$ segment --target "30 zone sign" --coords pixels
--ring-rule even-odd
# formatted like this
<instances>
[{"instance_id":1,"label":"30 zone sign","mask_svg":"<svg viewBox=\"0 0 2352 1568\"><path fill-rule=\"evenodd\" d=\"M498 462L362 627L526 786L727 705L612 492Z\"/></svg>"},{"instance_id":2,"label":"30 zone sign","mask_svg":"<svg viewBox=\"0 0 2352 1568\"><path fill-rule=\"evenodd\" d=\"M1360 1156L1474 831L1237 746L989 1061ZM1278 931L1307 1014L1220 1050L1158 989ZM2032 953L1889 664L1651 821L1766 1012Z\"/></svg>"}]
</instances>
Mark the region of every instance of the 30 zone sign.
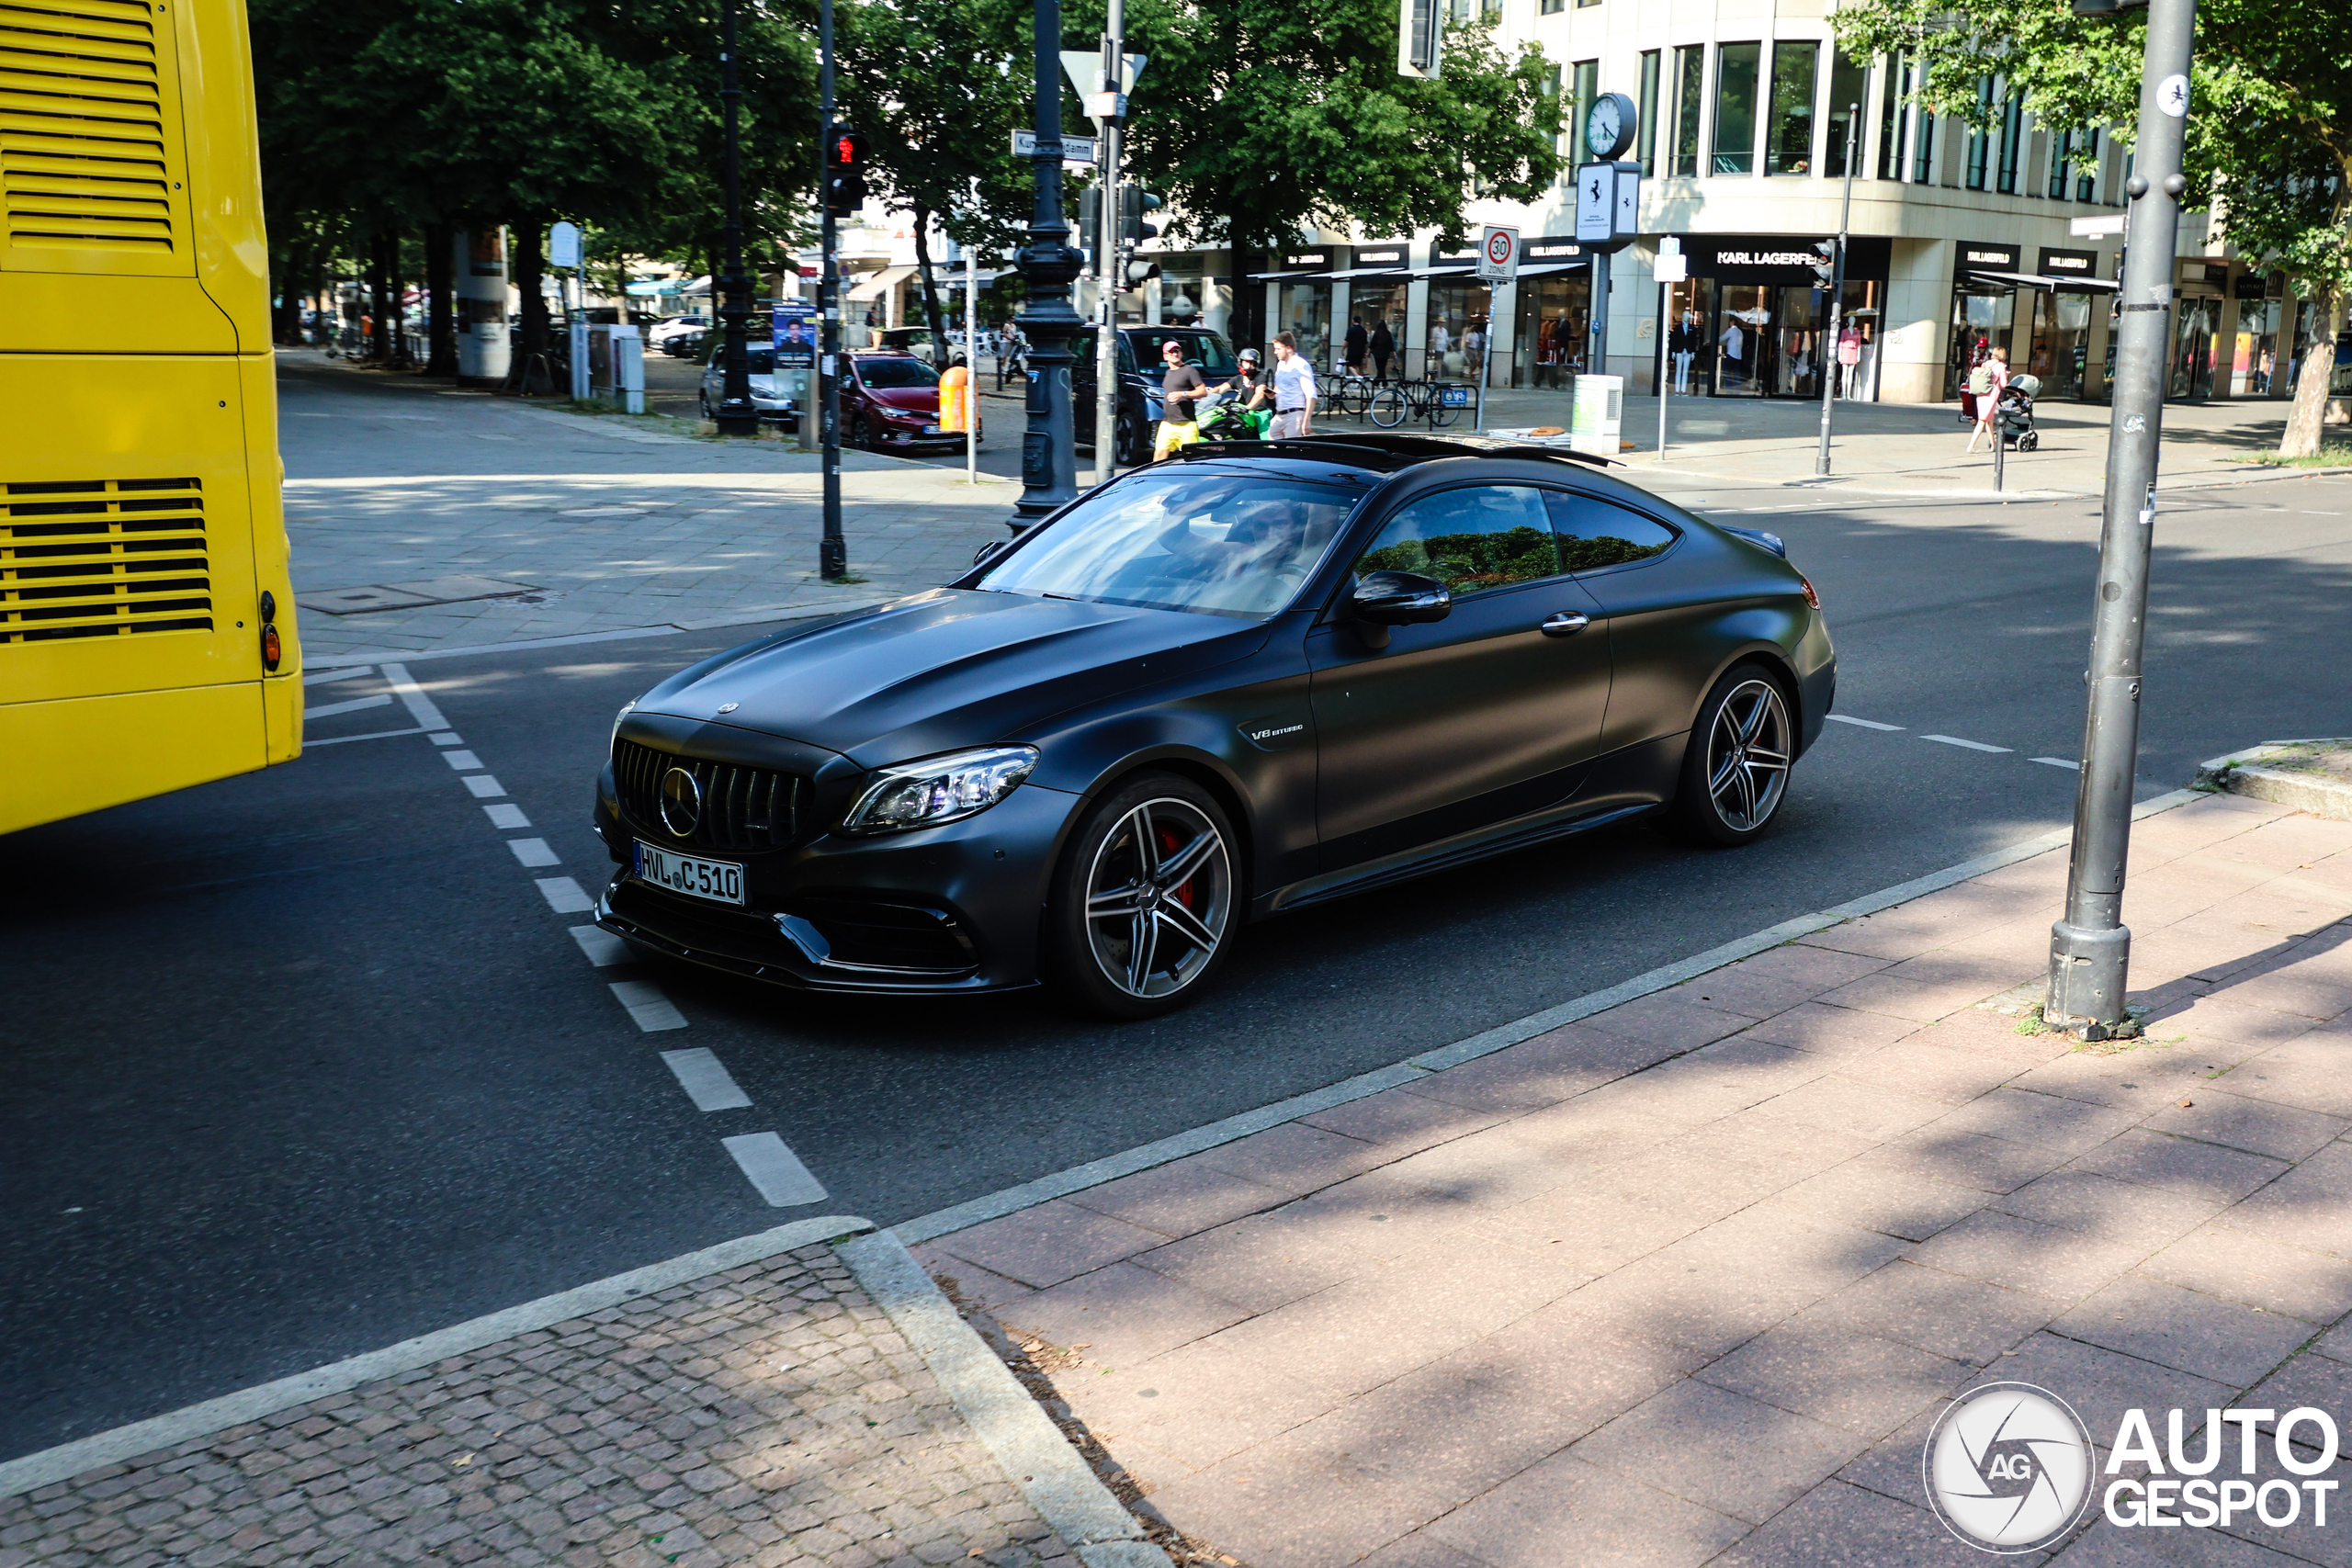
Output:
<instances>
[{"instance_id":1,"label":"30 zone sign","mask_svg":"<svg viewBox=\"0 0 2352 1568\"><path fill-rule=\"evenodd\" d=\"M1489 281L1510 281L1515 279L1520 254L1520 231L1516 228L1489 225L1483 229L1477 270L1478 277Z\"/></svg>"}]
</instances>

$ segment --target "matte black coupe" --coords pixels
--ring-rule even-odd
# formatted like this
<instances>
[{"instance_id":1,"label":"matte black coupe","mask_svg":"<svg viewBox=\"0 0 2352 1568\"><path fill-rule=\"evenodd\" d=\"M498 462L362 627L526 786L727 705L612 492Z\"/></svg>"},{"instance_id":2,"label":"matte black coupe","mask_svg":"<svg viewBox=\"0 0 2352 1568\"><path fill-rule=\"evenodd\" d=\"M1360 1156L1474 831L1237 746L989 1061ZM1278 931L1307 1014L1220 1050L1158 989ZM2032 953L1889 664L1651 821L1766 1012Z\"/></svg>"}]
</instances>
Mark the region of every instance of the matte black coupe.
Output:
<instances>
[{"instance_id":1,"label":"matte black coupe","mask_svg":"<svg viewBox=\"0 0 2352 1568\"><path fill-rule=\"evenodd\" d=\"M985 991L1046 982L1114 1015L1152 1015L1199 994L1250 920L1655 812L1702 841L1736 846L1768 832L1835 698L1835 659L1815 592L1770 536L1722 528L1562 453L1506 444L1349 434L1289 443L1199 446L1091 491L941 588L764 637L679 671L620 712L594 818L619 869L598 901L597 923L641 949L787 986L867 994Z\"/></svg>"}]
</instances>

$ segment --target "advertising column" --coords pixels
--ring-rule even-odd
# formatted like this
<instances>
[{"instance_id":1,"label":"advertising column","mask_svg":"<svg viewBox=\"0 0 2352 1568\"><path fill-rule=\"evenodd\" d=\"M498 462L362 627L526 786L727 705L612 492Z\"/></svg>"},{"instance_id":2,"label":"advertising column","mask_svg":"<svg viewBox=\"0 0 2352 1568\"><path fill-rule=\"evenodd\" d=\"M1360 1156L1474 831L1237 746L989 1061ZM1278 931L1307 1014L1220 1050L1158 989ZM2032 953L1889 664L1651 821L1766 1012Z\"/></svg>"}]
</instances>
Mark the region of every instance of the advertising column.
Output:
<instances>
[{"instance_id":1,"label":"advertising column","mask_svg":"<svg viewBox=\"0 0 2352 1568\"><path fill-rule=\"evenodd\" d=\"M481 231L458 231L453 238L453 271L458 315L458 378L461 385L496 384L504 380L510 367L509 297L503 228Z\"/></svg>"}]
</instances>

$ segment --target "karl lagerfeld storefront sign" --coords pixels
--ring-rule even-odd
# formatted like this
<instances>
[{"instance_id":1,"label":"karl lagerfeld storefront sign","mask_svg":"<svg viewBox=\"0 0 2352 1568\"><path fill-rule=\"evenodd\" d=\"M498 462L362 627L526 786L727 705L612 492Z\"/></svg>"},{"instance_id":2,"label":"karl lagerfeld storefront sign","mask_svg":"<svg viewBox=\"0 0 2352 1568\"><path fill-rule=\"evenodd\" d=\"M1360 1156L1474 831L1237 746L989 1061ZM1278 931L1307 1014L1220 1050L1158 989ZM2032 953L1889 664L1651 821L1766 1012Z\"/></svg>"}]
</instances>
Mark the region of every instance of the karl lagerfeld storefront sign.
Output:
<instances>
[{"instance_id":1,"label":"karl lagerfeld storefront sign","mask_svg":"<svg viewBox=\"0 0 2352 1568\"><path fill-rule=\"evenodd\" d=\"M1823 259L1811 236L1765 235L1685 235L1679 237L1690 277L1733 282L1814 285L1822 281L1813 265ZM1853 236L1849 239L1847 277L1857 280L1883 280L1887 276L1892 243L1883 236Z\"/></svg>"}]
</instances>

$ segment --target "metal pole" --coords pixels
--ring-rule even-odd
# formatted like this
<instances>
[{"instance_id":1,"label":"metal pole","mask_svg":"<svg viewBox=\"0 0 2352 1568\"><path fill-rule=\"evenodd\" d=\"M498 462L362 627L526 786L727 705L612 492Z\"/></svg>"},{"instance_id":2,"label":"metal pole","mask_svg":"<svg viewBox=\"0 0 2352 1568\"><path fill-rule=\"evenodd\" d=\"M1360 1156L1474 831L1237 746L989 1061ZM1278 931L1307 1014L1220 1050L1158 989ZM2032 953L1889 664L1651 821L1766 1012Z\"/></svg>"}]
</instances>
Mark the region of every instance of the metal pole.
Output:
<instances>
[{"instance_id":1,"label":"metal pole","mask_svg":"<svg viewBox=\"0 0 2352 1568\"><path fill-rule=\"evenodd\" d=\"M2125 1024L2130 933L2120 920L2135 776L2142 665L2175 248L2184 179L2181 171L2196 0L2150 0L2133 174L2126 186L2133 240L2125 252L2106 482L2105 510L2065 916L2053 925L2045 1021L2090 1040L2110 1038Z\"/></svg>"},{"instance_id":2,"label":"metal pole","mask_svg":"<svg viewBox=\"0 0 2352 1568\"><path fill-rule=\"evenodd\" d=\"M1595 254L1592 272L1589 362L1586 367L1587 374L1605 374L1608 299L1611 290L1611 256L1606 251Z\"/></svg>"},{"instance_id":3,"label":"metal pole","mask_svg":"<svg viewBox=\"0 0 2352 1568\"><path fill-rule=\"evenodd\" d=\"M1832 409L1836 378L1832 368L1837 363L1842 316L1842 296L1848 248L1859 118L1858 106L1849 104L1845 152L1844 197L1831 284L1826 333L1815 355L1817 370L1822 378L1822 402L1816 477L1828 477L1831 472Z\"/></svg>"},{"instance_id":4,"label":"metal pole","mask_svg":"<svg viewBox=\"0 0 2352 1568\"><path fill-rule=\"evenodd\" d=\"M758 412L751 399L745 327L752 310L748 281L742 272L739 161L739 113L741 94L737 72L735 0L722 0L722 98L724 109L727 275L720 280L723 370L722 399L717 412L717 431L723 435L757 435Z\"/></svg>"},{"instance_id":5,"label":"metal pole","mask_svg":"<svg viewBox=\"0 0 2352 1568\"><path fill-rule=\"evenodd\" d=\"M1657 457L1662 461L1667 452L1669 346L1672 329L1670 321L1671 283L1661 281L1658 287L1660 290L1657 385L1658 412Z\"/></svg>"},{"instance_id":6,"label":"metal pole","mask_svg":"<svg viewBox=\"0 0 2352 1568\"><path fill-rule=\"evenodd\" d=\"M978 382L977 280L978 251L967 244L964 248L967 265L966 290L965 357L967 375L967 482L977 484L977 455L979 422L979 389ZM978 194L975 189L975 207Z\"/></svg>"},{"instance_id":7,"label":"metal pole","mask_svg":"<svg viewBox=\"0 0 2352 1568\"><path fill-rule=\"evenodd\" d=\"M1028 242L1017 261L1025 283L1024 310L1018 321L1030 343L1023 460L1023 492L1009 523L1016 529L1025 528L1076 498L1069 341L1085 324L1070 306L1071 285L1083 267L1083 257L1066 243L1070 228L1063 211L1061 192L1060 0L1034 0L1035 151L1032 156L1035 197Z\"/></svg>"},{"instance_id":8,"label":"metal pole","mask_svg":"<svg viewBox=\"0 0 2352 1568\"><path fill-rule=\"evenodd\" d=\"M822 534L820 553L820 577L831 581L847 575L845 539L843 536L840 473L840 410L838 360L841 348L841 321L837 219L820 186L820 338L818 369L820 408ZM820 0L820 134L831 134L835 111L833 0Z\"/></svg>"},{"instance_id":9,"label":"metal pole","mask_svg":"<svg viewBox=\"0 0 2352 1568\"><path fill-rule=\"evenodd\" d=\"M1122 121L1116 115L1102 118L1100 231L1096 238L1099 283L1098 324L1094 346L1096 404L1094 414L1095 479L1099 484L1114 476L1117 468L1116 419L1119 389L1116 378L1116 315L1122 230L1121 184ZM1109 0L1102 46L1102 91L1116 94L1124 85L1124 0Z\"/></svg>"}]
</instances>

